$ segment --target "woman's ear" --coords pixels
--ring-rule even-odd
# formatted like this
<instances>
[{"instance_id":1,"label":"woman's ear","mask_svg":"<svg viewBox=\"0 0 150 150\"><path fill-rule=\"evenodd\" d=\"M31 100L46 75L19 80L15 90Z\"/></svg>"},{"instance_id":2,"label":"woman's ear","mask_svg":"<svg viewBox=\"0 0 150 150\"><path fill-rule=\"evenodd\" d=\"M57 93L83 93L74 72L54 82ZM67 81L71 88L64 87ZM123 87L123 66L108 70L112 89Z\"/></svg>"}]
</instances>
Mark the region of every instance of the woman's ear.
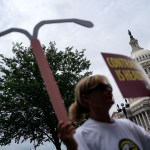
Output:
<instances>
[{"instance_id":1,"label":"woman's ear","mask_svg":"<svg viewBox=\"0 0 150 150\"><path fill-rule=\"evenodd\" d=\"M82 101L84 105L84 106L88 108L89 99L88 95L82 95Z\"/></svg>"}]
</instances>

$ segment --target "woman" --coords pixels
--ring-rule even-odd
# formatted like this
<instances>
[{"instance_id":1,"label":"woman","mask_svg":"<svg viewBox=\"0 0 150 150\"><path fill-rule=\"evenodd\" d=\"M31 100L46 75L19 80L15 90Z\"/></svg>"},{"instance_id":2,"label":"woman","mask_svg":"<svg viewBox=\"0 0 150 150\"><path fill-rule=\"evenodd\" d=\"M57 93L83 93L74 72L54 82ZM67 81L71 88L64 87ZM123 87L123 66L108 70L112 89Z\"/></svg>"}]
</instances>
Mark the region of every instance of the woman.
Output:
<instances>
[{"instance_id":1,"label":"woman","mask_svg":"<svg viewBox=\"0 0 150 150\"><path fill-rule=\"evenodd\" d=\"M69 123L61 121L58 126L58 130L59 136L63 141L66 145L69 150L127 150L150 150L150 135L142 128L136 125L129 120L125 119L114 119L116 120L111 119L109 115L109 111L114 102L112 91L112 88L108 80L105 76L99 75L92 76L86 77L79 81L75 89L75 99L74 103L70 107L69 112L71 120L77 124L80 124L85 118L87 116L89 117L81 126L76 129Z\"/></svg>"}]
</instances>

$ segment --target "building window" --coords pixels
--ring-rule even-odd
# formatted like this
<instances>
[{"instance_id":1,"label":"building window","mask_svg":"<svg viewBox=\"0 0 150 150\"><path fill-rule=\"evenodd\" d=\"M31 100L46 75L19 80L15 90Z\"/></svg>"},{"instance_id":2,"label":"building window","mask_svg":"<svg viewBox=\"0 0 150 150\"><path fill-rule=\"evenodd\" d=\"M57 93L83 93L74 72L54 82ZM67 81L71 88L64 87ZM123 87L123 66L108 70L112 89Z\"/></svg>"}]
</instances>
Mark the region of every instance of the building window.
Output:
<instances>
[{"instance_id":1,"label":"building window","mask_svg":"<svg viewBox=\"0 0 150 150\"><path fill-rule=\"evenodd\" d=\"M148 73L147 69L144 69L146 73Z\"/></svg>"}]
</instances>

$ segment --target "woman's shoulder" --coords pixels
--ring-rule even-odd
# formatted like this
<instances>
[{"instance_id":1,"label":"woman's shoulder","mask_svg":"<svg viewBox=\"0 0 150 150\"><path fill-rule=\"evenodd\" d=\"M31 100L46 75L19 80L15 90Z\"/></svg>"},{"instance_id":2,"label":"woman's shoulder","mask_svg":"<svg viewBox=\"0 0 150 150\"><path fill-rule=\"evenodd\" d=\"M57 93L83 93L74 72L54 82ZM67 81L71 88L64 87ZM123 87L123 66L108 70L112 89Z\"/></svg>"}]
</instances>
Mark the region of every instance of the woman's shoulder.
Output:
<instances>
[{"instance_id":1,"label":"woman's shoulder","mask_svg":"<svg viewBox=\"0 0 150 150\"><path fill-rule=\"evenodd\" d=\"M124 118L118 118L120 119L115 119L115 123L119 123L128 124L132 125L130 124L134 124L131 120Z\"/></svg>"},{"instance_id":2,"label":"woman's shoulder","mask_svg":"<svg viewBox=\"0 0 150 150\"><path fill-rule=\"evenodd\" d=\"M143 132L144 128L136 124L130 120L129 119L121 118L120 119L116 119L115 121L117 125L118 123L118 125L126 128L132 131L140 132L142 130Z\"/></svg>"}]
</instances>

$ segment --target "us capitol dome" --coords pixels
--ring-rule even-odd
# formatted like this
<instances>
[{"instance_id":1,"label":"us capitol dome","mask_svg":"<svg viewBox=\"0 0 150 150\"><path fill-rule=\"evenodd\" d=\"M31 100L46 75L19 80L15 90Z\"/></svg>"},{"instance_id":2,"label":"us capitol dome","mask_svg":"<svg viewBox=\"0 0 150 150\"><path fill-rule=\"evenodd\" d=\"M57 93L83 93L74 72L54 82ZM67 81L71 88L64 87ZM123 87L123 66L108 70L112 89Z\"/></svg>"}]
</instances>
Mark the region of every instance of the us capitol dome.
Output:
<instances>
[{"instance_id":1,"label":"us capitol dome","mask_svg":"<svg viewBox=\"0 0 150 150\"><path fill-rule=\"evenodd\" d=\"M132 36L130 31L128 31L130 37L130 41L129 43L131 46L132 47L131 58L138 62L142 67L145 71L149 78L150 78L150 50L146 50L140 47L138 43L138 40L136 39Z\"/></svg>"},{"instance_id":2,"label":"us capitol dome","mask_svg":"<svg viewBox=\"0 0 150 150\"><path fill-rule=\"evenodd\" d=\"M131 106L127 108L126 109L124 104L121 106L123 106L121 110L117 105L117 107L122 111L115 112L113 113L112 118L125 118L125 117L129 119L135 123L143 127L149 132L150 132L150 97L136 97L134 98L128 98L129 106ZM129 44L130 44L132 49L130 57L140 64L142 68L143 68L147 75L150 81L150 50L146 50L140 47L138 43L138 40L134 38L129 30L128 29L128 33L130 37L130 40ZM127 102L126 98L125 101Z\"/></svg>"}]
</instances>

